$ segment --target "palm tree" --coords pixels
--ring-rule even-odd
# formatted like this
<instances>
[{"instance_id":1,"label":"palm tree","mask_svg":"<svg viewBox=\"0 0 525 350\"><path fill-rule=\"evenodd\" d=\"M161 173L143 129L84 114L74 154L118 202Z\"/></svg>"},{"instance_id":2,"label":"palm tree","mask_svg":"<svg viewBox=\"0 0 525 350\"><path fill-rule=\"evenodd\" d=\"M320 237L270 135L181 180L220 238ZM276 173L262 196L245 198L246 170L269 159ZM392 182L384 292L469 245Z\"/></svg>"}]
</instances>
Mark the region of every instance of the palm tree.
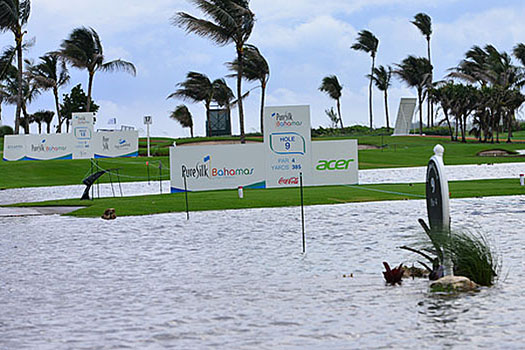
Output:
<instances>
[{"instance_id":1,"label":"palm tree","mask_svg":"<svg viewBox=\"0 0 525 350\"><path fill-rule=\"evenodd\" d=\"M379 41L374 34L367 30L363 30L358 33L357 41L350 47L353 49L359 51L363 51L369 53L372 59L371 74L369 75L373 75L376 54L378 49ZM373 130L373 122L372 99L372 80L370 77L369 92L369 107L370 125L370 129Z\"/></svg>"},{"instance_id":2,"label":"palm tree","mask_svg":"<svg viewBox=\"0 0 525 350\"><path fill-rule=\"evenodd\" d=\"M379 90L384 92L384 98L386 121L387 127L387 131L390 131L389 123L388 100L388 89L391 85L392 68L389 66L386 68L382 65L374 69L373 74L371 77L374 82L376 86Z\"/></svg>"},{"instance_id":3,"label":"palm tree","mask_svg":"<svg viewBox=\"0 0 525 350\"><path fill-rule=\"evenodd\" d=\"M60 133L63 120L60 115L59 88L67 84L70 79L67 68L64 61L60 61L58 55L50 53L44 56L40 57L40 63L32 67L29 73L30 73L38 85L44 90L52 89L54 95L56 112L58 119L57 133Z\"/></svg>"},{"instance_id":4,"label":"palm tree","mask_svg":"<svg viewBox=\"0 0 525 350\"><path fill-rule=\"evenodd\" d=\"M325 92L333 99L336 101L338 114L340 123L341 129L343 129L343 125L341 112L341 108L340 99L342 95L342 91L343 87L342 86L335 75L330 75L323 78L321 86L319 88L320 91Z\"/></svg>"},{"instance_id":5,"label":"palm tree","mask_svg":"<svg viewBox=\"0 0 525 350\"><path fill-rule=\"evenodd\" d=\"M183 127L185 127L190 128L190 133L192 138L194 137L193 128L193 120L192 116L190 112L186 106L182 104L182 105L177 106L175 110L170 114L170 118L177 121Z\"/></svg>"},{"instance_id":6,"label":"palm tree","mask_svg":"<svg viewBox=\"0 0 525 350\"><path fill-rule=\"evenodd\" d=\"M27 24L30 14L31 4L30 0L0 0L0 32L10 31L13 33L15 38L17 58L17 74L18 92L16 105L15 124L15 134L19 134L20 122L20 116L22 107L23 75L23 37L27 32L22 29Z\"/></svg>"},{"instance_id":7,"label":"palm tree","mask_svg":"<svg viewBox=\"0 0 525 350\"><path fill-rule=\"evenodd\" d=\"M190 0L211 20L200 19L183 12L179 12L173 17L172 22L175 25L183 28L189 33L193 33L199 36L208 38L218 45L223 46L233 42L235 44L238 64L237 77L237 91L239 112L240 134L240 139L241 143L245 143L244 118L242 98L242 87L244 46L251 34L255 21L254 14L249 10L249 0Z\"/></svg>"},{"instance_id":8,"label":"palm tree","mask_svg":"<svg viewBox=\"0 0 525 350\"><path fill-rule=\"evenodd\" d=\"M393 71L396 75L410 87L414 87L417 88L419 108L420 130L420 135L422 135L423 124L422 109L422 104L424 97L425 88L429 86L432 68L429 61L425 58L419 57L409 56L400 63L395 65L399 68Z\"/></svg>"},{"instance_id":9,"label":"palm tree","mask_svg":"<svg viewBox=\"0 0 525 350\"><path fill-rule=\"evenodd\" d=\"M264 134L264 112L266 88L269 78L270 72L268 63L255 45L246 44L244 45L243 60L243 77L248 81L257 81L260 83L261 91L260 118L260 124L261 134ZM228 62L227 65L230 70L238 72L239 68L238 60L236 59L232 62Z\"/></svg>"},{"instance_id":10,"label":"palm tree","mask_svg":"<svg viewBox=\"0 0 525 350\"><path fill-rule=\"evenodd\" d=\"M61 50L56 53L62 57L70 63L74 67L87 70L89 75L88 86L88 92L86 104L86 112L90 112L90 104L92 93L92 88L94 76L97 71L109 72L118 71L123 71L136 76L136 68L132 63L119 59L106 62L103 52L103 47L98 33L92 28L79 27L74 29L70 34L68 38L63 41L61 45Z\"/></svg>"},{"instance_id":11,"label":"palm tree","mask_svg":"<svg viewBox=\"0 0 525 350\"><path fill-rule=\"evenodd\" d=\"M432 22L431 17L424 13L419 13L414 16L414 20L410 22L415 25L425 37L427 41L427 48L428 60L430 64L432 64L431 55L431 48L430 43L432 31ZM427 98L427 122L429 126L433 126L433 107L431 101ZM432 82L432 76L429 81Z\"/></svg>"},{"instance_id":12,"label":"palm tree","mask_svg":"<svg viewBox=\"0 0 525 350\"><path fill-rule=\"evenodd\" d=\"M224 79L218 79L212 82L205 74L194 72L189 72L187 75L186 80L176 85L180 88L166 98L178 98L193 102L203 102L206 110L206 118L208 126L208 135L212 134L210 119L210 111L211 103L214 101L220 105L230 107L230 102L233 97L233 93L230 88L226 85Z\"/></svg>"}]
</instances>

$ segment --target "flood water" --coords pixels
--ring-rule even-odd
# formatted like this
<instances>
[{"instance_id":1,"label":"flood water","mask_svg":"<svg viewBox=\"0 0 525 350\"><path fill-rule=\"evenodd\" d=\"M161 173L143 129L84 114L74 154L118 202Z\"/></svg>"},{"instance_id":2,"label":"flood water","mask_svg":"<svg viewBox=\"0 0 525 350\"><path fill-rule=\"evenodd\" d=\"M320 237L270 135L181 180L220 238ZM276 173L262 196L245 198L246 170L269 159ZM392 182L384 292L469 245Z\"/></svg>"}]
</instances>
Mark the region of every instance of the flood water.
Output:
<instances>
[{"instance_id":1,"label":"flood water","mask_svg":"<svg viewBox=\"0 0 525 350\"><path fill-rule=\"evenodd\" d=\"M410 264L418 259L411 253L397 248L403 244L412 245L424 237L416 218L425 217L425 201L403 201L306 207L307 253L301 254L300 208L281 208L192 213L188 222L183 214L119 218L113 221L55 216L0 219L0 350L36 349L412 349L475 348L522 349L525 330L525 237L523 227L525 220L525 196L452 200L451 211L453 228L469 228L490 235L503 261L501 278L495 287L482 289L476 293L447 297L433 295L428 292L428 280L405 280L401 286L385 286L382 275L382 261Z\"/></svg>"}]
</instances>

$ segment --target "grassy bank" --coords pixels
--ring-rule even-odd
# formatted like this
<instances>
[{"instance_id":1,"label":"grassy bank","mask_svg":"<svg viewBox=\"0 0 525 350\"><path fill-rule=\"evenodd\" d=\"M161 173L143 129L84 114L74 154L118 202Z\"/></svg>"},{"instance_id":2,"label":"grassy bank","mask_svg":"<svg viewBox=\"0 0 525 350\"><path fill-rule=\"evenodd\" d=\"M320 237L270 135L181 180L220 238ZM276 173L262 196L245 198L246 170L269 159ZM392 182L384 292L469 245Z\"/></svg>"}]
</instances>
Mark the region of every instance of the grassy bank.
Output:
<instances>
[{"instance_id":1,"label":"grassy bank","mask_svg":"<svg viewBox=\"0 0 525 350\"><path fill-rule=\"evenodd\" d=\"M512 162L525 162L525 157L512 156L498 157L483 157L476 155L481 151L498 148L513 151L525 149L525 144L482 144L471 142L465 144L453 142L445 138L423 137L357 136L359 144L365 144L379 147L375 149L359 150L359 169L368 169L398 167L425 166L433 153L433 147L438 143L444 144L445 150L444 160L446 165L459 164L474 164ZM83 178L90 173L90 160L58 160L42 162L0 162L0 188L12 188L80 184ZM158 179L159 174L158 165L160 160L163 165L162 179L169 179L169 161L167 156L147 158L143 157L135 158L99 159L99 167L106 169L113 169L118 168L123 182L147 180L147 172L146 161L149 162L150 176ZM165 138L152 138L152 150L155 146L159 154L167 154L169 146L173 143L173 139ZM179 145L183 144L206 140L202 138L176 140ZM313 140L332 140L344 138L324 137ZM140 140L141 153L144 153L145 139ZM101 178L100 182L109 182L109 177L106 175ZM225 138L213 138L218 141ZM256 137L252 140L261 140Z\"/></svg>"},{"instance_id":2,"label":"grassy bank","mask_svg":"<svg viewBox=\"0 0 525 350\"><path fill-rule=\"evenodd\" d=\"M185 197L183 193L155 195L132 197L96 199L92 201L68 200L50 201L15 205L19 206L88 206L71 214L80 217L99 217L107 207L115 208L118 216L143 215L185 211ZM425 191L425 183L415 184L390 184L372 185L308 187L304 189L304 205L335 204L357 202L420 199L424 199ZM272 207L295 206L300 205L300 194L298 188L283 188L285 189L245 190L244 199L239 199L236 190L197 192L188 193L190 211L238 209ZM459 198L513 195L525 195L525 187L520 186L518 180L509 179L499 180L451 181L450 186L451 198Z\"/></svg>"}]
</instances>

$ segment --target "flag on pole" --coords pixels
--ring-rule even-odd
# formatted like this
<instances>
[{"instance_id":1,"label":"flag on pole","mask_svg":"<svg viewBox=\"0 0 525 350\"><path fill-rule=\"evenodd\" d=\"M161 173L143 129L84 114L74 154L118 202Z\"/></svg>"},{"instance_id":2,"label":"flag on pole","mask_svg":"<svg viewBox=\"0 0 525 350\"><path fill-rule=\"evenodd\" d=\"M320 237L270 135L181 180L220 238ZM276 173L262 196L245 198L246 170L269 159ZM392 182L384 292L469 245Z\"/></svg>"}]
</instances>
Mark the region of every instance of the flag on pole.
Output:
<instances>
[{"instance_id":1,"label":"flag on pole","mask_svg":"<svg viewBox=\"0 0 525 350\"><path fill-rule=\"evenodd\" d=\"M108 121L108 125L116 125L117 123L117 118L110 118Z\"/></svg>"}]
</instances>

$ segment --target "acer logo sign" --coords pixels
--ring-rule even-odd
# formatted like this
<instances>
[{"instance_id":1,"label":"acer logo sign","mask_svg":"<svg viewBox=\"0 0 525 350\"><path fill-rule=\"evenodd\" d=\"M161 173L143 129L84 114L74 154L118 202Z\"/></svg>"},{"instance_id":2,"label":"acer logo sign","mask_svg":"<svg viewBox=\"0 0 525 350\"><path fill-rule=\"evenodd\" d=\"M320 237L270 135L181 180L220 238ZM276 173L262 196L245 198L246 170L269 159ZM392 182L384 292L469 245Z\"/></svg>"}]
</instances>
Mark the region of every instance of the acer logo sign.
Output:
<instances>
[{"instance_id":1,"label":"acer logo sign","mask_svg":"<svg viewBox=\"0 0 525 350\"><path fill-rule=\"evenodd\" d=\"M297 177L285 178L281 177L278 182L279 185L286 185L299 184L299 178Z\"/></svg>"},{"instance_id":2,"label":"acer logo sign","mask_svg":"<svg viewBox=\"0 0 525 350\"><path fill-rule=\"evenodd\" d=\"M326 171L343 170L347 170L350 164L350 163L354 161L354 159L342 159L338 160L319 160L319 161L315 169L318 171Z\"/></svg>"}]
</instances>

